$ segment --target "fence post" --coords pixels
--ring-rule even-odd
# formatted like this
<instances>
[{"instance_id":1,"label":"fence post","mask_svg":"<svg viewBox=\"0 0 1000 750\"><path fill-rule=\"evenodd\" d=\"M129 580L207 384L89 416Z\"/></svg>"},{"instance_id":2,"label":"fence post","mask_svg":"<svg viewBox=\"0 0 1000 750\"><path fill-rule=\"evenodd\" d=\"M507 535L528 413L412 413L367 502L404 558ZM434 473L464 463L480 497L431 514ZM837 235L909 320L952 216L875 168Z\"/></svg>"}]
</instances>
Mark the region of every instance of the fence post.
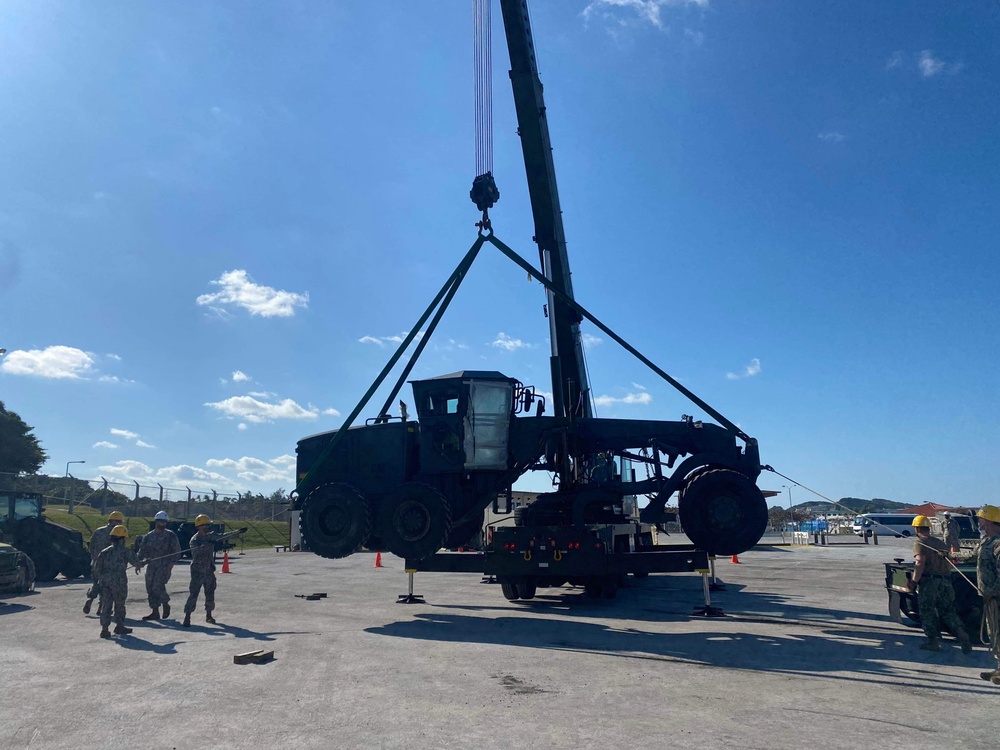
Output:
<instances>
[{"instance_id":1,"label":"fence post","mask_svg":"<svg viewBox=\"0 0 1000 750\"><path fill-rule=\"evenodd\" d=\"M108 480L102 476L101 478L103 481L102 493L101 506L101 511L102 515L107 516L107 502L108 484Z\"/></svg>"},{"instance_id":2,"label":"fence post","mask_svg":"<svg viewBox=\"0 0 1000 750\"><path fill-rule=\"evenodd\" d=\"M212 516L215 517L217 516L217 501L218 493L213 488L212 495Z\"/></svg>"},{"instance_id":3,"label":"fence post","mask_svg":"<svg viewBox=\"0 0 1000 750\"><path fill-rule=\"evenodd\" d=\"M190 488L186 486L187 493L187 497L185 513L185 519L190 518L190 512L192 496L192 492Z\"/></svg>"},{"instance_id":4,"label":"fence post","mask_svg":"<svg viewBox=\"0 0 1000 750\"><path fill-rule=\"evenodd\" d=\"M159 504L160 508L158 509L163 509L164 499L164 489L161 484L157 483L157 485L159 488Z\"/></svg>"},{"instance_id":5,"label":"fence post","mask_svg":"<svg viewBox=\"0 0 1000 750\"><path fill-rule=\"evenodd\" d=\"M133 480L133 482L135 485L135 495L134 500L133 511L132 515L137 517L138 513L138 507L140 491L140 486L137 481Z\"/></svg>"}]
</instances>

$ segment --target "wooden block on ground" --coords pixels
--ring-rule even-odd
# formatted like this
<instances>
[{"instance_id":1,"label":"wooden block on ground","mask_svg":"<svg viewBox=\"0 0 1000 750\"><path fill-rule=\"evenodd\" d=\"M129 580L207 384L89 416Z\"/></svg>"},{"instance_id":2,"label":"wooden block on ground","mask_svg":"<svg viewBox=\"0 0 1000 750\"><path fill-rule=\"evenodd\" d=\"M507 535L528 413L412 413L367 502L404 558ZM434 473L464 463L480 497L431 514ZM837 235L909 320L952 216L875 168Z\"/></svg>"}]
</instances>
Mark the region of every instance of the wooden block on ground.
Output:
<instances>
[{"instance_id":1,"label":"wooden block on ground","mask_svg":"<svg viewBox=\"0 0 1000 750\"><path fill-rule=\"evenodd\" d=\"M264 653L264 650L254 650L256 651L247 652L240 654L234 655L234 664L245 664L254 662L254 658Z\"/></svg>"}]
</instances>

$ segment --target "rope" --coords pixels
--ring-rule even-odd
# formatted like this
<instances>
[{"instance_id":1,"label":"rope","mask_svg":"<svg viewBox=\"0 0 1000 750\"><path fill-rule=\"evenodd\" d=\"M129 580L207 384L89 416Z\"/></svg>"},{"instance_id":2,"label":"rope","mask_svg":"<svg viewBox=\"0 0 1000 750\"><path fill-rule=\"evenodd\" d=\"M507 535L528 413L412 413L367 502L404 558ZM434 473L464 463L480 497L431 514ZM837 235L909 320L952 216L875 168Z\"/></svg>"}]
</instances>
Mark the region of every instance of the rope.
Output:
<instances>
[{"instance_id":1,"label":"rope","mask_svg":"<svg viewBox=\"0 0 1000 750\"><path fill-rule=\"evenodd\" d=\"M491 16L492 0L473 0L474 46L475 131L476 175L482 175L493 171L492 73L492 23Z\"/></svg>"},{"instance_id":2,"label":"rope","mask_svg":"<svg viewBox=\"0 0 1000 750\"><path fill-rule=\"evenodd\" d=\"M856 511L844 505L837 502L817 491L796 481L776 470L772 467L768 465L761 467L765 470L772 472L799 487L819 497L837 507L855 513ZM934 552L942 556L946 561L964 580L978 592L978 588L955 564L949 557L940 551L916 538L915 541L921 544L921 546ZM889 527L873 519L870 519L873 524L889 529ZM894 533L890 528L890 532Z\"/></svg>"}]
</instances>

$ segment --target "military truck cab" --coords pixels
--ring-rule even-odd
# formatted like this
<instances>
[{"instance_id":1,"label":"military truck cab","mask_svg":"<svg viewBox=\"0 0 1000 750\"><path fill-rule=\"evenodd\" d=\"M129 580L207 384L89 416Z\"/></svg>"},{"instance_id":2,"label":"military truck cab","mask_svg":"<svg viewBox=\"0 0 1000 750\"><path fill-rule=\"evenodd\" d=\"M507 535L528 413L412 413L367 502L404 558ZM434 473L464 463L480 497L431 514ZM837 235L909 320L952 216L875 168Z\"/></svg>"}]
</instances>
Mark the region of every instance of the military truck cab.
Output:
<instances>
[{"instance_id":1,"label":"military truck cab","mask_svg":"<svg viewBox=\"0 0 1000 750\"><path fill-rule=\"evenodd\" d=\"M496 371L464 371L412 383L418 419L420 424L419 439L420 473L427 475L435 474L506 470L508 466L508 447L514 392L517 382Z\"/></svg>"},{"instance_id":2,"label":"military truck cab","mask_svg":"<svg viewBox=\"0 0 1000 750\"><path fill-rule=\"evenodd\" d=\"M462 545L481 530L486 505L491 502L509 471L511 424L515 411L524 405L519 397L525 390L519 382L496 371L462 371L434 378L411 381L417 420L412 422L405 410L399 417L379 416L364 425L310 436L297 443L297 475L299 483L300 530L315 553L332 558L346 557L361 547L391 551L403 558L422 558L442 548Z\"/></svg>"}]
</instances>

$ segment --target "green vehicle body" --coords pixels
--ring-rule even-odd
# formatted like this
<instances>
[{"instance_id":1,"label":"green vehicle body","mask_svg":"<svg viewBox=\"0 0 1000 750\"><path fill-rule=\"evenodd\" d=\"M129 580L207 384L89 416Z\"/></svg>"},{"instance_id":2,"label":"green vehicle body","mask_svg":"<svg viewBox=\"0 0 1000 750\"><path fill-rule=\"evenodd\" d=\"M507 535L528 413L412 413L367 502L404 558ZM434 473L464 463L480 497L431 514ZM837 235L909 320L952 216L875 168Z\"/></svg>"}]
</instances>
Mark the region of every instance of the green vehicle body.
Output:
<instances>
[{"instance_id":1,"label":"green vehicle body","mask_svg":"<svg viewBox=\"0 0 1000 750\"><path fill-rule=\"evenodd\" d=\"M889 599L888 606L890 618L897 622L912 627L920 627L921 621L917 595L907 587L915 566L914 562L906 562L901 558L897 558L891 563L885 563L885 581ZM974 642L978 642L982 617L982 600L975 586L977 579L975 562L959 562L957 566L959 572L953 570L951 574L951 582L955 591L956 608L968 634Z\"/></svg>"},{"instance_id":2,"label":"green vehicle body","mask_svg":"<svg viewBox=\"0 0 1000 750\"><path fill-rule=\"evenodd\" d=\"M0 543L0 593L28 593L34 588L35 574L34 565L30 558L25 554L11 545L4 543Z\"/></svg>"},{"instance_id":3,"label":"green vehicle body","mask_svg":"<svg viewBox=\"0 0 1000 750\"><path fill-rule=\"evenodd\" d=\"M32 559L36 572L36 580L45 582L54 580L59 573L70 579L90 576L90 556L84 545L82 533L45 519L43 515L44 502L42 496L36 493L0 492L0 540L12 545Z\"/></svg>"}]
</instances>

